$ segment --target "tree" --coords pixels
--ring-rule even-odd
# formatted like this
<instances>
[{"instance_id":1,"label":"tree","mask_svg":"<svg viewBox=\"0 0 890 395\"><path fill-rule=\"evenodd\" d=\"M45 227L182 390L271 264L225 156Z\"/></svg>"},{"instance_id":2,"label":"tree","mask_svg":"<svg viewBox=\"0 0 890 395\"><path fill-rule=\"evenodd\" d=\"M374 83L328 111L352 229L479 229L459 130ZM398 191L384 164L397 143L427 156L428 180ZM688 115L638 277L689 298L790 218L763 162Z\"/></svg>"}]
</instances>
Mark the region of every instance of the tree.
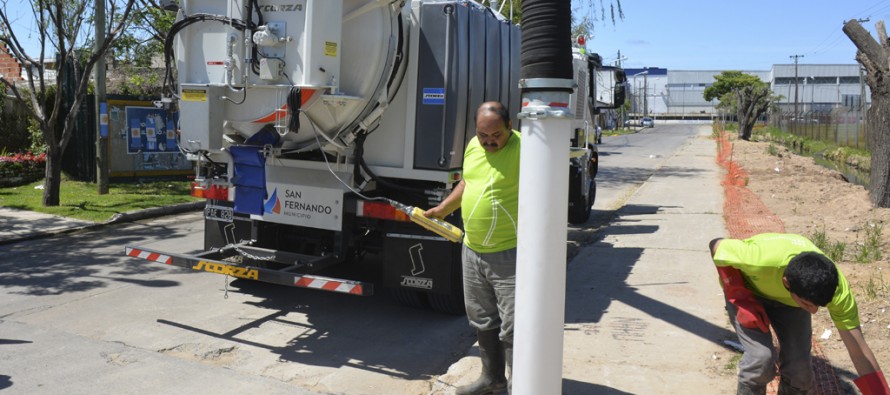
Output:
<instances>
[{"instance_id":1,"label":"tree","mask_svg":"<svg viewBox=\"0 0 890 395\"><path fill-rule=\"evenodd\" d=\"M115 60L124 64L139 67L151 67L156 59L163 59L164 44L168 33L175 20L175 13L169 12L163 9L156 0L137 0L138 7L134 9L130 18L131 22L112 46L112 50Z\"/></svg>"},{"instance_id":2,"label":"tree","mask_svg":"<svg viewBox=\"0 0 890 395\"><path fill-rule=\"evenodd\" d=\"M605 22L607 20L606 15L606 9L603 0L598 1L599 8L597 13L597 0L584 0L588 11L585 15L573 10L572 22L573 26L572 33L572 37L582 36L589 38L593 37L595 30L594 28L597 21ZM516 24L521 24L522 19L521 8L521 0L501 0L497 2L499 10L503 6L501 10L503 14L509 18L511 17L511 5L512 7L512 17L511 21ZM609 14L613 25L618 19L623 20L624 15L620 0L610 0ZM482 3L492 6L491 0Z\"/></svg>"},{"instance_id":3,"label":"tree","mask_svg":"<svg viewBox=\"0 0 890 395\"><path fill-rule=\"evenodd\" d=\"M27 89L21 89L5 78L0 78L0 83L13 93L18 100L29 103L28 109L42 133L46 144L46 175L42 202L44 206L58 206L60 202L61 168L62 156L73 134L75 123L81 104L86 96L91 72L96 63L107 51L126 26L135 0L97 0L106 2L107 17L114 22L107 24L103 46L93 51L81 51L89 43L95 7L94 1L62 0L33 0L30 4L37 31L32 33L24 30L25 23L9 17L4 1L0 13L0 41L6 44L12 55L22 65L28 77ZM55 51L57 77L54 81L46 79L45 64L48 60L47 49ZM39 55L27 54L20 38L36 34L39 45ZM63 99L65 89L71 91L73 102L67 104Z\"/></svg>"},{"instance_id":4,"label":"tree","mask_svg":"<svg viewBox=\"0 0 890 395\"><path fill-rule=\"evenodd\" d=\"M598 10L596 0L585 0L586 3L587 13L578 12L573 9L572 21L573 26L572 33L572 37L576 37L583 36L591 40L595 35L595 27L597 22L607 22L606 8L602 0L598 1ZM614 2L610 2L609 13L609 18L613 25L619 20L624 20L624 15L620 0L614 0Z\"/></svg>"},{"instance_id":5,"label":"tree","mask_svg":"<svg viewBox=\"0 0 890 395\"><path fill-rule=\"evenodd\" d=\"M725 71L714 77L716 81L713 85L704 90L704 100L709 101L716 99L720 100L719 108L737 114L739 126L738 131L739 138L746 140L750 139L753 127L757 119L769 110L771 105L776 99L772 94L768 84L755 76L737 71Z\"/></svg>"},{"instance_id":6,"label":"tree","mask_svg":"<svg viewBox=\"0 0 890 395\"><path fill-rule=\"evenodd\" d=\"M845 23L842 29L858 49L855 59L866 69L866 76L865 80L871 91L872 104L867 113L867 121L869 144L872 156L870 173L869 194L872 204L876 207L890 207L890 131L888 127L890 123L890 71L887 66L890 55L890 44L883 21L877 21L876 28L879 41L875 40L856 20L850 20ZM865 99L861 98L863 104Z\"/></svg>"}]
</instances>

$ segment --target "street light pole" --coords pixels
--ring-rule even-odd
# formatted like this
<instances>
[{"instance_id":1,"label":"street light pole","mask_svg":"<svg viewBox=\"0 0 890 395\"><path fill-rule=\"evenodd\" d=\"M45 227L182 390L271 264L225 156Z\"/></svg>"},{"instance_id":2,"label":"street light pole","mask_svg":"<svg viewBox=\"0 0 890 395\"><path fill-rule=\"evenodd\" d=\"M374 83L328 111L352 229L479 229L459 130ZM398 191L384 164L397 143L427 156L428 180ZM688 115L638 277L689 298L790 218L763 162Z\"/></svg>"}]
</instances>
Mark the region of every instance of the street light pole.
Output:
<instances>
[{"instance_id":1,"label":"street light pole","mask_svg":"<svg viewBox=\"0 0 890 395\"><path fill-rule=\"evenodd\" d=\"M634 111L635 113L639 114L638 96L637 82L637 78L639 75L643 75L644 79L642 103L643 108L644 116L646 115L646 99L645 94L646 86L646 82L645 78L648 73L648 69L643 71L635 74L631 76L634 81L634 102L635 106Z\"/></svg>"}]
</instances>

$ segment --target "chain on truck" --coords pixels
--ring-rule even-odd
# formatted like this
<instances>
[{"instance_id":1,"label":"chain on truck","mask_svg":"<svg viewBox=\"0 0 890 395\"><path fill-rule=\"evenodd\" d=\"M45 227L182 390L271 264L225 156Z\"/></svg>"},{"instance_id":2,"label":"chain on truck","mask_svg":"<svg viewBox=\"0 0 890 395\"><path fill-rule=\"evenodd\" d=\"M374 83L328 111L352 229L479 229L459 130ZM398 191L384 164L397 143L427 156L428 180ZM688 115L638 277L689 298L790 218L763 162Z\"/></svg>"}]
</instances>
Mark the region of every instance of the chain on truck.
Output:
<instances>
[{"instance_id":1,"label":"chain on truck","mask_svg":"<svg viewBox=\"0 0 890 395\"><path fill-rule=\"evenodd\" d=\"M126 247L127 255L197 270L270 283L368 296L383 287L403 303L451 313L463 313L460 245L411 222L408 209L436 206L460 180L464 147L474 135L474 110L484 101L502 101L514 115L513 124L518 130L520 29L497 10L468 1L304 0L271 3L261 0L186 0L167 6L179 13L165 44L167 97L156 103L180 114L178 144L197 170L191 194L206 199L203 254L181 255L139 247ZM602 66L600 57L574 50L576 89L569 107L574 111L574 137L565 143L571 151L568 222L586 223L595 199L598 156L592 133L600 109L617 107L624 103L624 71ZM460 228L460 216L457 212L444 220ZM361 259L371 253L378 259Z\"/></svg>"}]
</instances>

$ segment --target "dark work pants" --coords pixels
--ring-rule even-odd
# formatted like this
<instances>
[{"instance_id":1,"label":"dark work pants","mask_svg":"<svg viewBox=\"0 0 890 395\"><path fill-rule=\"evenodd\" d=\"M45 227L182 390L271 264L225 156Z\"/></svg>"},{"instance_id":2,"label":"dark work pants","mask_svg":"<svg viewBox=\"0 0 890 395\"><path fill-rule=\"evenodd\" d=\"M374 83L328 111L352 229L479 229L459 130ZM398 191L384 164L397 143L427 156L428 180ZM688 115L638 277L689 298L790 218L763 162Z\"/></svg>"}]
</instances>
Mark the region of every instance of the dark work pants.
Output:
<instances>
[{"instance_id":1,"label":"dark work pants","mask_svg":"<svg viewBox=\"0 0 890 395\"><path fill-rule=\"evenodd\" d=\"M771 335L762 331L743 327L736 320L736 306L726 303L728 313L739 339L745 350L744 354L739 363L738 385L747 387L750 393L764 394L767 384L775 378L777 362L780 374L795 390L804 392L812 389L814 377L810 356L812 339L811 314L802 308L789 306L775 301L758 298L764 307L771 322L771 330L775 332L779 345L778 354L773 344Z\"/></svg>"}]
</instances>

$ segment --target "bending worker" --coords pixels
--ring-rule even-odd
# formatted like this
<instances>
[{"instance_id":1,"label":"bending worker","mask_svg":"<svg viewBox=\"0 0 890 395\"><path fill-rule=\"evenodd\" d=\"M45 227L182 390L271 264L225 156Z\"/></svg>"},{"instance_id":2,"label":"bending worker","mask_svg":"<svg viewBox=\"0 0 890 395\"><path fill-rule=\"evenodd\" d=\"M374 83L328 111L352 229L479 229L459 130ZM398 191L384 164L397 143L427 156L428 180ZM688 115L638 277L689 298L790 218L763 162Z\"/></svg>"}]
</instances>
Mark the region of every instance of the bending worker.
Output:
<instances>
[{"instance_id":1,"label":"bending worker","mask_svg":"<svg viewBox=\"0 0 890 395\"><path fill-rule=\"evenodd\" d=\"M461 207L465 234L462 251L464 298L467 315L471 326L476 330L482 365L482 375L471 384L457 388L457 394L486 394L502 391L509 386L504 370L512 365L518 202L520 134L512 129L509 115L506 108L498 102L486 102L479 107L476 114L476 134L465 150L463 166L463 178L448 197L437 206L423 213L428 217L442 218Z\"/></svg>"},{"instance_id":2,"label":"bending worker","mask_svg":"<svg viewBox=\"0 0 890 395\"><path fill-rule=\"evenodd\" d=\"M727 301L726 306L730 319L745 350L739 365L738 394L765 394L767 385L775 377L777 361L780 377L778 394L806 394L814 385L814 376L811 364L812 325L811 316L821 307L826 307L860 377L854 381L864 395L890 395L887 383L876 359L864 338L860 325L857 305L847 280L834 264L809 240L799 235L766 233L743 239L715 239L710 242L710 250L720 278ZM778 360L770 332L771 326L779 342Z\"/></svg>"}]
</instances>

